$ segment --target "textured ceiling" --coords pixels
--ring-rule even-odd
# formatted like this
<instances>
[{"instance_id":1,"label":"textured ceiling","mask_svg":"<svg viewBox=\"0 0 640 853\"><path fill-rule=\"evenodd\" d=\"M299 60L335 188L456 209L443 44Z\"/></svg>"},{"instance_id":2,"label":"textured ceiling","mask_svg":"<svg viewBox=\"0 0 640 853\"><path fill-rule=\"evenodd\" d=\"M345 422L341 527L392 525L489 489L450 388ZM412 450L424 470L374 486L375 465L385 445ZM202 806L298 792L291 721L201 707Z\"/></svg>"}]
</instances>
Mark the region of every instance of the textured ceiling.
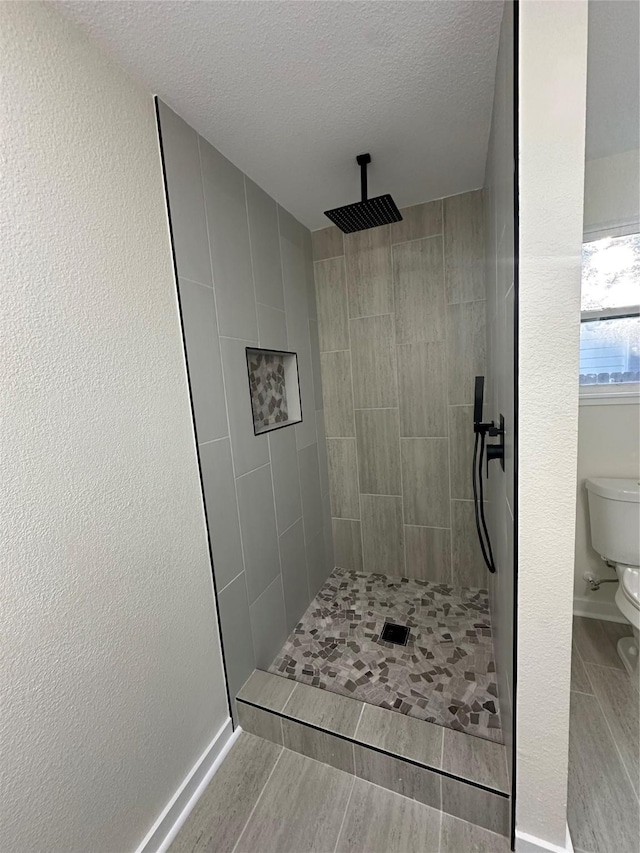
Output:
<instances>
[{"instance_id":1,"label":"textured ceiling","mask_svg":"<svg viewBox=\"0 0 640 853\"><path fill-rule=\"evenodd\" d=\"M92 33L107 51L308 227L315 229L328 225L322 210L359 200L359 178L354 156L370 150L373 160L369 173L371 195L390 192L400 207L482 186L490 123L499 32L503 3L490 0L391 2L311 0L304 2L225 2L67 2L58 3L61 10Z\"/></svg>"},{"instance_id":2,"label":"textured ceiling","mask_svg":"<svg viewBox=\"0 0 640 853\"><path fill-rule=\"evenodd\" d=\"M636 0L592 0L589 4L586 152L586 159L593 159L640 147L640 3Z\"/></svg>"}]
</instances>

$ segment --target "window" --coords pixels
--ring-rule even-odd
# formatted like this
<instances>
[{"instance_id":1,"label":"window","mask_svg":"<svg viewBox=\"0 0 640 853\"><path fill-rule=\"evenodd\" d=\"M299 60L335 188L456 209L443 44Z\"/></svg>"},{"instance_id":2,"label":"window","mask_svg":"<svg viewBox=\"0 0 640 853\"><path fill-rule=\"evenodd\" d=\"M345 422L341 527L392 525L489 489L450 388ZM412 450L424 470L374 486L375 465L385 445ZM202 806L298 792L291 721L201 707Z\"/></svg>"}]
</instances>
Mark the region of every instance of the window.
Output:
<instances>
[{"instance_id":1,"label":"window","mask_svg":"<svg viewBox=\"0 0 640 853\"><path fill-rule=\"evenodd\" d=\"M608 391L634 390L629 385L640 381L640 233L625 236L607 237L583 244L582 265L581 333L580 346L580 379L581 391L593 393L596 389L588 389L581 386L596 386L604 392L604 386L618 386Z\"/></svg>"}]
</instances>

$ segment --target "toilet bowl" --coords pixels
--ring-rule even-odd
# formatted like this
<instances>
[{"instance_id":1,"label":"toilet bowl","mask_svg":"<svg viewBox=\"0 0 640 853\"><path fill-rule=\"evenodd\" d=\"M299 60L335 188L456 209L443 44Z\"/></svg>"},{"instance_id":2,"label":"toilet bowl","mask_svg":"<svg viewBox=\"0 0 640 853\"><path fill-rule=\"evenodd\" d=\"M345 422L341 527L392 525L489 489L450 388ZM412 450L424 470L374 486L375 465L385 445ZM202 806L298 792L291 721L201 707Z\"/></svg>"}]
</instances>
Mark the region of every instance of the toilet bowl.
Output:
<instances>
[{"instance_id":1,"label":"toilet bowl","mask_svg":"<svg viewBox=\"0 0 640 853\"><path fill-rule=\"evenodd\" d=\"M617 647L619 655L629 674L634 674L638 669L638 652L640 632L640 485L639 480L606 478L589 478L585 483L588 493L589 511L592 547L606 560L614 565L619 579L619 586L615 596L616 606L633 628L633 636L621 638Z\"/></svg>"}]
</instances>

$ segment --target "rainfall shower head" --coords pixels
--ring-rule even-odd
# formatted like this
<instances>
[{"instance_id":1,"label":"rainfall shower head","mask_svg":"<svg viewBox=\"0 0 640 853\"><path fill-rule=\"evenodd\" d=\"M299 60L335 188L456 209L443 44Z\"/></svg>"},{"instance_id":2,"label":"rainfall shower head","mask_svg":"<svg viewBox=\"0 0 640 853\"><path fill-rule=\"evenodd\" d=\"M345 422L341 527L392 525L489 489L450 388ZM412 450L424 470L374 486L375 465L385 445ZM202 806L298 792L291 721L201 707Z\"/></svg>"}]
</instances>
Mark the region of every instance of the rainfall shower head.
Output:
<instances>
[{"instance_id":1,"label":"rainfall shower head","mask_svg":"<svg viewBox=\"0 0 640 853\"><path fill-rule=\"evenodd\" d=\"M367 166L371 161L370 153L357 155L356 161L360 165L361 175L362 201L331 210L325 211L325 215L345 233L351 233L395 222L401 221L402 217L392 197L388 194L369 199L367 197Z\"/></svg>"}]
</instances>

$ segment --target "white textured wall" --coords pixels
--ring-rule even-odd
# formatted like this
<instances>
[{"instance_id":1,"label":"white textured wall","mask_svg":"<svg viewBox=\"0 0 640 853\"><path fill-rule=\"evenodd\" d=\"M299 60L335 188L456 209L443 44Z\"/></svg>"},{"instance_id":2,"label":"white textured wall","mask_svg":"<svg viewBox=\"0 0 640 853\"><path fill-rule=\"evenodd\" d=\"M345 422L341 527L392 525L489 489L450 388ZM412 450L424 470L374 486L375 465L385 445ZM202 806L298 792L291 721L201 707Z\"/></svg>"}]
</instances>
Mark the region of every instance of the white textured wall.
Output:
<instances>
[{"instance_id":1,"label":"white textured wall","mask_svg":"<svg viewBox=\"0 0 640 853\"><path fill-rule=\"evenodd\" d=\"M505 5L500 38L492 119L484 191L486 223L486 296L487 358L484 419L499 422L500 413L505 417L505 471L495 462L491 464L487 487L487 517L496 568L495 574L489 576L492 626L503 734L509 753L513 744L513 644L514 622L514 446L515 424L514 397L515 356L514 347L515 300L514 277L514 104L513 100L514 58L513 3L509 0Z\"/></svg>"},{"instance_id":2,"label":"white textured wall","mask_svg":"<svg viewBox=\"0 0 640 853\"><path fill-rule=\"evenodd\" d=\"M8 851L121 851L134 849L227 716L227 710L177 311L152 100L54 10L34 3L0 4L2 95L3 226L2 397L2 670L0 728L1 816L0 849Z\"/></svg>"},{"instance_id":3,"label":"white textured wall","mask_svg":"<svg viewBox=\"0 0 640 853\"><path fill-rule=\"evenodd\" d=\"M517 830L561 846L565 843L570 660L578 411L578 372L580 300L580 257L582 237L586 92L587 0L561 0L551 3L529 0L520 4L519 87L520 240L519 293L519 524L517 711ZM543 352L553 352L553 370L549 372Z\"/></svg>"}]
</instances>

